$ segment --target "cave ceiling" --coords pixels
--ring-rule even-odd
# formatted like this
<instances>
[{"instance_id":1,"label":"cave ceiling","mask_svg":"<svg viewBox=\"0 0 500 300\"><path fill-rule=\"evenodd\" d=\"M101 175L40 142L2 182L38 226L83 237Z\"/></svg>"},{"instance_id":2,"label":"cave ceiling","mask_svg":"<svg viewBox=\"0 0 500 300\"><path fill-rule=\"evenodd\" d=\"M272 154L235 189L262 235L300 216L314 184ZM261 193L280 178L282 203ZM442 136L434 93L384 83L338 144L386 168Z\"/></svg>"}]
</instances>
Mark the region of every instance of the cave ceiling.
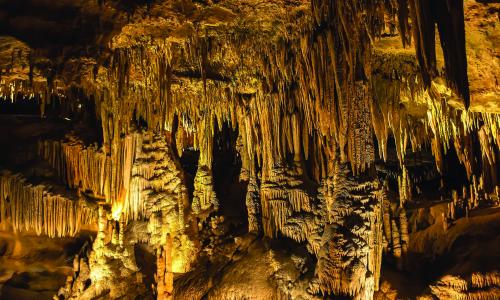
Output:
<instances>
[{"instance_id":1,"label":"cave ceiling","mask_svg":"<svg viewBox=\"0 0 500 300\"><path fill-rule=\"evenodd\" d=\"M499 1L457 0L77 0L0 0L0 143L0 299L211 299L426 299L498 299L500 295L499 253L500 203L499 165L500 155L500 5Z\"/></svg>"}]
</instances>

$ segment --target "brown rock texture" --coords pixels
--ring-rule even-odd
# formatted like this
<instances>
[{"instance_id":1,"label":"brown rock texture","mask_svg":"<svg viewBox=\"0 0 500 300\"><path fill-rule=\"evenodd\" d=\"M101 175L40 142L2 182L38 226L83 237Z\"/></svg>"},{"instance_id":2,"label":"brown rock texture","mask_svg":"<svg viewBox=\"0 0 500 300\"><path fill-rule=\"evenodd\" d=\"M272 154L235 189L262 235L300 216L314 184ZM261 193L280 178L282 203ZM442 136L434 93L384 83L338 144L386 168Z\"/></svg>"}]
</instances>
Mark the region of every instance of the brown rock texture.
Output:
<instances>
[{"instance_id":1,"label":"brown rock texture","mask_svg":"<svg viewBox=\"0 0 500 300\"><path fill-rule=\"evenodd\" d=\"M0 299L23 299L52 296L56 299L412 299L499 299L498 258L500 127L499 5L497 1L405 0L137 0L36 0L0 1L0 252ZM43 255L28 242L37 241L55 253ZM43 266L34 263L31 255L40 256Z\"/></svg>"}]
</instances>

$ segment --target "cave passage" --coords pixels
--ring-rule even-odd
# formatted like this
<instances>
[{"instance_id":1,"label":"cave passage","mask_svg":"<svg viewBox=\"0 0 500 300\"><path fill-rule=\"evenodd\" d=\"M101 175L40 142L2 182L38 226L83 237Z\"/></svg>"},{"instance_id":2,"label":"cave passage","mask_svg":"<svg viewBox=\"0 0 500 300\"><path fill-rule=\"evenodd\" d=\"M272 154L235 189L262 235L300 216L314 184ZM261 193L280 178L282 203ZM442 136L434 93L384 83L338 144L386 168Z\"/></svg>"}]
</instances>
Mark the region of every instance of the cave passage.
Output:
<instances>
[{"instance_id":1,"label":"cave passage","mask_svg":"<svg viewBox=\"0 0 500 300\"><path fill-rule=\"evenodd\" d=\"M461 0L267 0L88 0L72 1L18 0L0 2L0 299L44 299L307 300L334 299L375 300L416 299L500 299L500 55L500 5L497 1Z\"/></svg>"}]
</instances>

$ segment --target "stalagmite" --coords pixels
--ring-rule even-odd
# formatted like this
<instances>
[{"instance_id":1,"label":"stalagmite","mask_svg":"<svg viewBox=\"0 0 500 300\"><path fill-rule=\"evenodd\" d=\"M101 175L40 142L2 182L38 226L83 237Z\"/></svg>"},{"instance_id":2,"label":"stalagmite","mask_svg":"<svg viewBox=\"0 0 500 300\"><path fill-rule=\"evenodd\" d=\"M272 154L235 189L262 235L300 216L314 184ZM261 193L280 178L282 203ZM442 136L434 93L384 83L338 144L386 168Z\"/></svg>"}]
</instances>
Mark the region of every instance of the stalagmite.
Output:
<instances>
[{"instance_id":1,"label":"stalagmite","mask_svg":"<svg viewBox=\"0 0 500 300\"><path fill-rule=\"evenodd\" d=\"M319 253L316 272L319 282L319 290L324 293L334 293L338 295L346 295L356 299L372 299L374 290L378 285L374 280L379 278L376 271L380 269L380 256L382 252L382 229L373 230L381 224L381 207L375 194L377 190L377 184L370 181L362 181L352 176L345 164L338 164L335 168L334 197L335 200L329 223L325 228L322 239L322 248ZM349 237L353 234L356 238Z\"/></svg>"},{"instance_id":2,"label":"stalagmite","mask_svg":"<svg viewBox=\"0 0 500 300\"><path fill-rule=\"evenodd\" d=\"M397 261L398 268L402 268L402 257L401 236L395 220L392 220L391 226L392 230L392 242L393 254Z\"/></svg>"},{"instance_id":3,"label":"stalagmite","mask_svg":"<svg viewBox=\"0 0 500 300\"><path fill-rule=\"evenodd\" d=\"M213 189L213 178L211 172L211 170L206 167L202 166L198 168L195 179L195 187L194 198L192 206L194 211L199 214L203 214L212 209L216 210L218 207L215 191Z\"/></svg>"},{"instance_id":4,"label":"stalagmite","mask_svg":"<svg viewBox=\"0 0 500 300\"><path fill-rule=\"evenodd\" d=\"M409 240L408 224L405 210L404 209L400 209L399 214L400 238L401 240L402 255L406 254L408 250Z\"/></svg>"},{"instance_id":5,"label":"stalagmite","mask_svg":"<svg viewBox=\"0 0 500 300\"><path fill-rule=\"evenodd\" d=\"M387 242L388 243L387 247L392 249L392 237L391 216L391 210L389 201L387 197L387 187L383 186L380 193L380 200L382 208L382 214L383 226L384 238ZM391 245L388 244L390 243Z\"/></svg>"},{"instance_id":6,"label":"stalagmite","mask_svg":"<svg viewBox=\"0 0 500 300\"><path fill-rule=\"evenodd\" d=\"M455 220L456 218L457 212L457 208L459 204L459 199L458 192L455 190L453 190L452 193L452 201L450 204L450 213L449 217L451 220Z\"/></svg>"},{"instance_id":7,"label":"stalagmite","mask_svg":"<svg viewBox=\"0 0 500 300\"><path fill-rule=\"evenodd\" d=\"M171 251L172 247L172 238L167 236L167 242L163 249L158 250L157 257L157 271L155 275L155 279L157 284L157 299L161 299L165 300L172 299L173 287L172 259Z\"/></svg>"},{"instance_id":8,"label":"stalagmite","mask_svg":"<svg viewBox=\"0 0 500 300\"><path fill-rule=\"evenodd\" d=\"M168 242L172 244L163 251L171 251L171 272L181 273L189 270L191 264L196 258L193 237L188 236L189 218L186 214L189 203L187 190L180 167L175 161L165 140L153 133L144 133L141 144L141 148L137 153L137 172L135 176L137 180L140 200L143 206L143 212L140 217L150 217L148 227L151 235L149 243L156 247L162 247ZM189 234L196 235L194 231Z\"/></svg>"},{"instance_id":9,"label":"stalagmite","mask_svg":"<svg viewBox=\"0 0 500 300\"><path fill-rule=\"evenodd\" d=\"M259 189L256 178L252 176L249 180L247 189L246 200L246 204L248 216L248 232L254 232L259 233L262 229L261 218L262 212L261 214L261 209Z\"/></svg>"}]
</instances>

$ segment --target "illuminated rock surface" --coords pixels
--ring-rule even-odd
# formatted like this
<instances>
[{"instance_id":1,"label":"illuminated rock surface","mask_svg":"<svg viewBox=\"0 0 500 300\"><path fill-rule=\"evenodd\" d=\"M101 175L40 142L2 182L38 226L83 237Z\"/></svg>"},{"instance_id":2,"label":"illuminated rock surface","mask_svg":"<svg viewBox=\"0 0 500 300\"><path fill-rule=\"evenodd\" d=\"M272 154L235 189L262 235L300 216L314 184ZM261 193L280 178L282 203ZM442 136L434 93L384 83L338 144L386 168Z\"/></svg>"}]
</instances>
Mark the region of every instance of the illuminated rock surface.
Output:
<instances>
[{"instance_id":1,"label":"illuminated rock surface","mask_svg":"<svg viewBox=\"0 0 500 300\"><path fill-rule=\"evenodd\" d=\"M0 1L0 275L0 299L280 299L500 299L500 186L499 182L500 138L500 5L494 1L358 0L338 1L308 0L206 0L126 0Z\"/></svg>"}]
</instances>

